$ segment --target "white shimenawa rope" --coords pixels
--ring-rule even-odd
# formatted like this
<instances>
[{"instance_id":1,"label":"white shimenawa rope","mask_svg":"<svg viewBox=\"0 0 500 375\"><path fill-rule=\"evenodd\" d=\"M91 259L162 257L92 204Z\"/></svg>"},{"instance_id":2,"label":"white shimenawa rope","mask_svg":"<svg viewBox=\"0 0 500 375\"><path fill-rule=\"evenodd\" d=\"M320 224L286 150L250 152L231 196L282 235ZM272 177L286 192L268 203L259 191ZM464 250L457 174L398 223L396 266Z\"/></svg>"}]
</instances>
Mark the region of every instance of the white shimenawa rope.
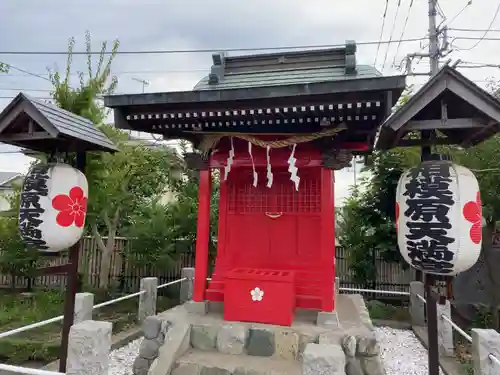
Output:
<instances>
[{"instance_id":1,"label":"white shimenawa rope","mask_svg":"<svg viewBox=\"0 0 500 375\"><path fill-rule=\"evenodd\" d=\"M258 175L256 171L255 164L252 152L252 143L250 142L248 142L248 150L250 157L252 165L253 177L253 186L256 187L257 187L258 181Z\"/></svg>"},{"instance_id":2,"label":"white shimenawa rope","mask_svg":"<svg viewBox=\"0 0 500 375\"><path fill-rule=\"evenodd\" d=\"M233 139L234 138L230 137L230 143L231 149L230 147L229 155L227 159L226 165L224 169L224 180L227 180L228 175L231 169L232 163L233 165L234 155L234 148Z\"/></svg>"},{"instance_id":3,"label":"white shimenawa rope","mask_svg":"<svg viewBox=\"0 0 500 375\"><path fill-rule=\"evenodd\" d=\"M298 169L295 164L297 159L294 156L297 144L292 145L292 150L290 156L288 160L289 167L288 170L290 173L290 180L295 184L295 188L297 192L298 191L300 180L300 178L297 173Z\"/></svg>"},{"instance_id":4,"label":"white shimenawa rope","mask_svg":"<svg viewBox=\"0 0 500 375\"><path fill-rule=\"evenodd\" d=\"M266 187L268 188L271 188L273 183L273 175L271 167L270 156L270 152L271 148L272 147L268 146L266 148L267 167L267 176L266 174L267 179L267 183Z\"/></svg>"}]
</instances>

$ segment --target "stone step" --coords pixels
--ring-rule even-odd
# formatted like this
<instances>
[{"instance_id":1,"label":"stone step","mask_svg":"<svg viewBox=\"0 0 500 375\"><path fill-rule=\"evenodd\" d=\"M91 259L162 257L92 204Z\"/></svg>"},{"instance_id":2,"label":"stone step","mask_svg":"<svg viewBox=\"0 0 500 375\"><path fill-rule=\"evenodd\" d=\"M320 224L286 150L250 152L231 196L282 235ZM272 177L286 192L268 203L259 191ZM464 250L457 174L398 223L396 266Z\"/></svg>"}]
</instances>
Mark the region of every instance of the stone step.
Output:
<instances>
[{"instance_id":1,"label":"stone step","mask_svg":"<svg viewBox=\"0 0 500 375\"><path fill-rule=\"evenodd\" d=\"M244 355L233 355L214 352L191 349L178 359L170 375L272 375L301 375L302 371L301 361L284 360L271 357L263 357Z\"/></svg>"}]
</instances>

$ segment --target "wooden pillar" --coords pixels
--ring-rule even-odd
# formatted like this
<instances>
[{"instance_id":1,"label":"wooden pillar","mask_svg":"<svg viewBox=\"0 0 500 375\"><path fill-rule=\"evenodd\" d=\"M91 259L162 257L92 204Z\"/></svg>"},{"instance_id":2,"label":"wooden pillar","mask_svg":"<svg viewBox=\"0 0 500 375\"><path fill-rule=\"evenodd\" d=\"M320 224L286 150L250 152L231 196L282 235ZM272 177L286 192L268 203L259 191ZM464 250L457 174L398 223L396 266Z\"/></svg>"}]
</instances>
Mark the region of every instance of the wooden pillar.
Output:
<instances>
[{"instance_id":1,"label":"wooden pillar","mask_svg":"<svg viewBox=\"0 0 500 375\"><path fill-rule=\"evenodd\" d=\"M210 169L200 171L199 185L198 206L197 231L196 243L195 266L195 275L193 296L193 300L197 302L205 302L206 281L208 274L209 244L210 228L210 209L211 187L211 174Z\"/></svg>"},{"instance_id":2,"label":"wooden pillar","mask_svg":"<svg viewBox=\"0 0 500 375\"><path fill-rule=\"evenodd\" d=\"M335 265L334 261L335 255L335 227L334 192L334 172L330 169L322 167L321 176L321 204L322 208L321 223L321 252L322 264L326 265L323 270L327 284L323 290L322 307L322 311L331 312L334 310L334 301Z\"/></svg>"}]
</instances>

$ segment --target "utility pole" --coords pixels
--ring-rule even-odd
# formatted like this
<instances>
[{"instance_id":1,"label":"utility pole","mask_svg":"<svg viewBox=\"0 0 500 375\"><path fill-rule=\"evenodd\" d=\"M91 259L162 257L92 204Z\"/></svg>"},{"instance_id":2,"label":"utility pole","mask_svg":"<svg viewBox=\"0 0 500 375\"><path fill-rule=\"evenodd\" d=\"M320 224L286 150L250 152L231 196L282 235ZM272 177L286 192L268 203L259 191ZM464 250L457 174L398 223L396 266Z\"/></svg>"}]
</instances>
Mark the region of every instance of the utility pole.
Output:
<instances>
[{"instance_id":1,"label":"utility pole","mask_svg":"<svg viewBox=\"0 0 500 375\"><path fill-rule=\"evenodd\" d=\"M423 277L426 305L426 311L428 335L428 367L429 375L439 375L440 366L439 365L438 330L438 324L437 299L432 289L435 279L433 275L424 273ZM431 78L439 72L439 58L443 55L439 45L439 35L441 31L436 27L437 7L437 0L428 0L429 44L430 73ZM423 162L429 159L432 152L430 145L423 143L421 150L421 161ZM421 131L421 137L422 141L429 141L437 135L434 130ZM445 39L444 48L446 48L447 44Z\"/></svg>"}]
</instances>

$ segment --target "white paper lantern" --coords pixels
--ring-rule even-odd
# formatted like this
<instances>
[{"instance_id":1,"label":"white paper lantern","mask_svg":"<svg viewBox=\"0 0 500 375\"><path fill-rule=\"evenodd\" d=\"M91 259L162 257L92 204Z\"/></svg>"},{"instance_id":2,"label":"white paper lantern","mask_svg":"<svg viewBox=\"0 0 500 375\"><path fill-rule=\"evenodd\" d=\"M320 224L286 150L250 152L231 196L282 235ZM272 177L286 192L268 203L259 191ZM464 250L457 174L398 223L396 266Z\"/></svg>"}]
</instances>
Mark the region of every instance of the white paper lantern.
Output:
<instances>
[{"instance_id":1,"label":"white paper lantern","mask_svg":"<svg viewBox=\"0 0 500 375\"><path fill-rule=\"evenodd\" d=\"M84 174L70 165L57 163L59 164L42 164L34 166L26 176L20 198L20 204L19 225L21 238L27 246L33 247L41 251L60 251L68 248L75 244L81 237L83 233L87 208L88 184Z\"/></svg>"},{"instance_id":2,"label":"white paper lantern","mask_svg":"<svg viewBox=\"0 0 500 375\"><path fill-rule=\"evenodd\" d=\"M453 276L470 268L476 263L480 254L482 237L482 207L478 183L474 175L470 170L446 160L434 160L421 163L418 167L412 168L403 173L398 183L396 209L396 223L398 234L398 245L403 258L414 268L430 274Z\"/></svg>"}]
</instances>

